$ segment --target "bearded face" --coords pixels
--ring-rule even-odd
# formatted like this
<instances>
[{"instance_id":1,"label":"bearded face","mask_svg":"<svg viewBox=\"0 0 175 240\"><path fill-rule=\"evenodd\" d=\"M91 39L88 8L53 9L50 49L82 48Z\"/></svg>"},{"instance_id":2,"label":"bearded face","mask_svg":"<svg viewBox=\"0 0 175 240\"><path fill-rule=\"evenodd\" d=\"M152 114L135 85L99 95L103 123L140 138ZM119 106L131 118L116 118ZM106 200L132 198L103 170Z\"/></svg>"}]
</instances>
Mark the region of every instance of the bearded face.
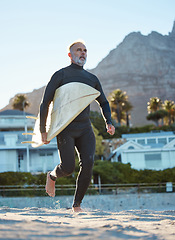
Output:
<instances>
[{"instance_id":1,"label":"bearded face","mask_svg":"<svg viewBox=\"0 0 175 240\"><path fill-rule=\"evenodd\" d=\"M73 45L70 51L69 56L71 58L71 62L72 62L80 66L84 66L85 62L86 64L87 54L87 50L84 44L80 43L77 43Z\"/></svg>"},{"instance_id":2,"label":"bearded face","mask_svg":"<svg viewBox=\"0 0 175 240\"><path fill-rule=\"evenodd\" d=\"M72 59L74 63L80 66L84 66L85 62L86 64L86 59L88 59L84 56L79 56L81 57L75 56L73 53L72 55Z\"/></svg>"}]
</instances>

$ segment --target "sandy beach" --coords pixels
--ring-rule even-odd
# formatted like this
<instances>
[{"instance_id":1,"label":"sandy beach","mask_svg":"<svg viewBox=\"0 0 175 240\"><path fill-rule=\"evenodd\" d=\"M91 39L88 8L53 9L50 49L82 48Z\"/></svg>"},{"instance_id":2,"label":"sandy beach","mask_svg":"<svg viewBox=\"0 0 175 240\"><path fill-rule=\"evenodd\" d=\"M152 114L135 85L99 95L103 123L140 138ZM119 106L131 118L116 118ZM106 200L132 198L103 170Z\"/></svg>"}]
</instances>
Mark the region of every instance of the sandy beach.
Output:
<instances>
[{"instance_id":1,"label":"sandy beach","mask_svg":"<svg viewBox=\"0 0 175 240\"><path fill-rule=\"evenodd\" d=\"M115 203L112 201L112 197L121 203L118 196L111 196L111 202L109 196L90 196L85 198L86 200L84 206L84 212L80 213L73 213L71 209L61 207L57 200L52 200L58 203L53 207L13 207L8 206L11 199L6 199L4 198L0 200L0 239L56 239L81 239L85 240L98 239L159 239L175 240L175 211L173 210L173 206L166 205L164 194L162 196L164 200L164 206L159 206L162 205L160 194L158 209L154 210L150 203L150 208L144 209L138 205L133 208L126 210L130 204L128 201L128 206L122 207L124 209L120 209L113 211L111 210L112 204L107 211L107 206L102 210L100 204L98 209L93 209L92 205L94 201L108 199L107 205ZM174 194L166 195L168 200L174 198ZM18 197L15 202L20 206L20 203ZM89 200L90 208L86 207ZM126 198L126 196L121 196L120 198ZM7 206L3 206L5 201ZM67 198L71 200L71 197L64 197ZM21 202L24 200L22 197Z\"/></svg>"}]
</instances>

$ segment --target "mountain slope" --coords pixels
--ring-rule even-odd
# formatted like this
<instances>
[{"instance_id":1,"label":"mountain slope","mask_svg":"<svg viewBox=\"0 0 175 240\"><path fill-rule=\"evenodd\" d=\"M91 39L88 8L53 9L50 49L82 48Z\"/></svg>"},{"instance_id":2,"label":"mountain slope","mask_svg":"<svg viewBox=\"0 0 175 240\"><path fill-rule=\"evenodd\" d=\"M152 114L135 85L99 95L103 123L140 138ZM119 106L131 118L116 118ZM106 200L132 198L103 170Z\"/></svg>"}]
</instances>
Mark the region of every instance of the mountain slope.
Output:
<instances>
[{"instance_id":1,"label":"mountain slope","mask_svg":"<svg viewBox=\"0 0 175 240\"><path fill-rule=\"evenodd\" d=\"M167 99L171 100L175 100L175 24L174 24L172 32L168 36L164 36L156 32L153 32L147 36L144 36L139 32L130 33L117 48L111 51L108 56L101 61L95 69L91 70L91 72L98 76L103 86L107 96L115 89L119 88L127 92L127 94L134 107L131 115L132 115L131 121L133 125L143 125L151 122L146 121L147 109L147 103L151 97L160 97L163 101Z\"/></svg>"}]
</instances>

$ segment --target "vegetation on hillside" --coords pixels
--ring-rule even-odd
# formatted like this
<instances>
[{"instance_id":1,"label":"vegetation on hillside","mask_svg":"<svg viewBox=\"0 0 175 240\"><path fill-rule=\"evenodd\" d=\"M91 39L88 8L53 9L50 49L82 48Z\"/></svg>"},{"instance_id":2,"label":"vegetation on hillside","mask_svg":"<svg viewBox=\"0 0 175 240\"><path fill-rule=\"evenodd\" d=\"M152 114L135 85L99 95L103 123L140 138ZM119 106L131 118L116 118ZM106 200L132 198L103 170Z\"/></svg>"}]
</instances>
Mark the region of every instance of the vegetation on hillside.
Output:
<instances>
[{"instance_id":1,"label":"vegetation on hillside","mask_svg":"<svg viewBox=\"0 0 175 240\"><path fill-rule=\"evenodd\" d=\"M162 100L160 98L156 97L152 97L148 103L146 104L148 104L147 108L148 112L147 120L151 120L155 122L156 126L162 125L160 126L167 125L169 126L175 122L175 105L174 101L169 100L165 100L163 103Z\"/></svg>"},{"instance_id":2,"label":"vegetation on hillside","mask_svg":"<svg viewBox=\"0 0 175 240\"><path fill-rule=\"evenodd\" d=\"M130 164L125 164L117 162L104 161L100 160L96 160L94 164L93 173L93 178L98 175L100 175L102 184L108 184L115 183L113 184L122 183L154 183L171 182L175 182L175 168L168 169L156 171L157 170L150 170L146 169L144 170L140 170L132 169ZM0 174L0 180L1 186L13 185L13 186L17 185L21 185L25 186L30 185L45 185L46 178L46 174L42 173L36 175L30 173L22 172L4 172ZM71 175L67 177L57 179L57 184L61 185L68 184L75 184L76 178L78 174L79 168L78 163L78 159L76 162L75 172Z\"/></svg>"}]
</instances>

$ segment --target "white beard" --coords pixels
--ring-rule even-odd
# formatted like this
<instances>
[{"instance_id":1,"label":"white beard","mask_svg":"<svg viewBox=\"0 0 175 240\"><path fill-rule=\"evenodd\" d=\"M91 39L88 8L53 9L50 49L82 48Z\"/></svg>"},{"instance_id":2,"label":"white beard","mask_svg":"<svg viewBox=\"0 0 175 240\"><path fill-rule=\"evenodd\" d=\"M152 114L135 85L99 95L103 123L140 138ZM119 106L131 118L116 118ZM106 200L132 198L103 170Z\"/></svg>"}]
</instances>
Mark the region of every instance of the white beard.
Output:
<instances>
[{"instance_id":1,"label":"white beard","mask_svg":"<svg viewBox=\"0 0 175 240\"><path fill-rule=\"evenodd\" d=\"M80 58L73 56L72 55L72 59L77 65L81 66L85 66L84 65L86 62L86 58L84 59L85 58Z\"/></svg>"}]
</instances>

